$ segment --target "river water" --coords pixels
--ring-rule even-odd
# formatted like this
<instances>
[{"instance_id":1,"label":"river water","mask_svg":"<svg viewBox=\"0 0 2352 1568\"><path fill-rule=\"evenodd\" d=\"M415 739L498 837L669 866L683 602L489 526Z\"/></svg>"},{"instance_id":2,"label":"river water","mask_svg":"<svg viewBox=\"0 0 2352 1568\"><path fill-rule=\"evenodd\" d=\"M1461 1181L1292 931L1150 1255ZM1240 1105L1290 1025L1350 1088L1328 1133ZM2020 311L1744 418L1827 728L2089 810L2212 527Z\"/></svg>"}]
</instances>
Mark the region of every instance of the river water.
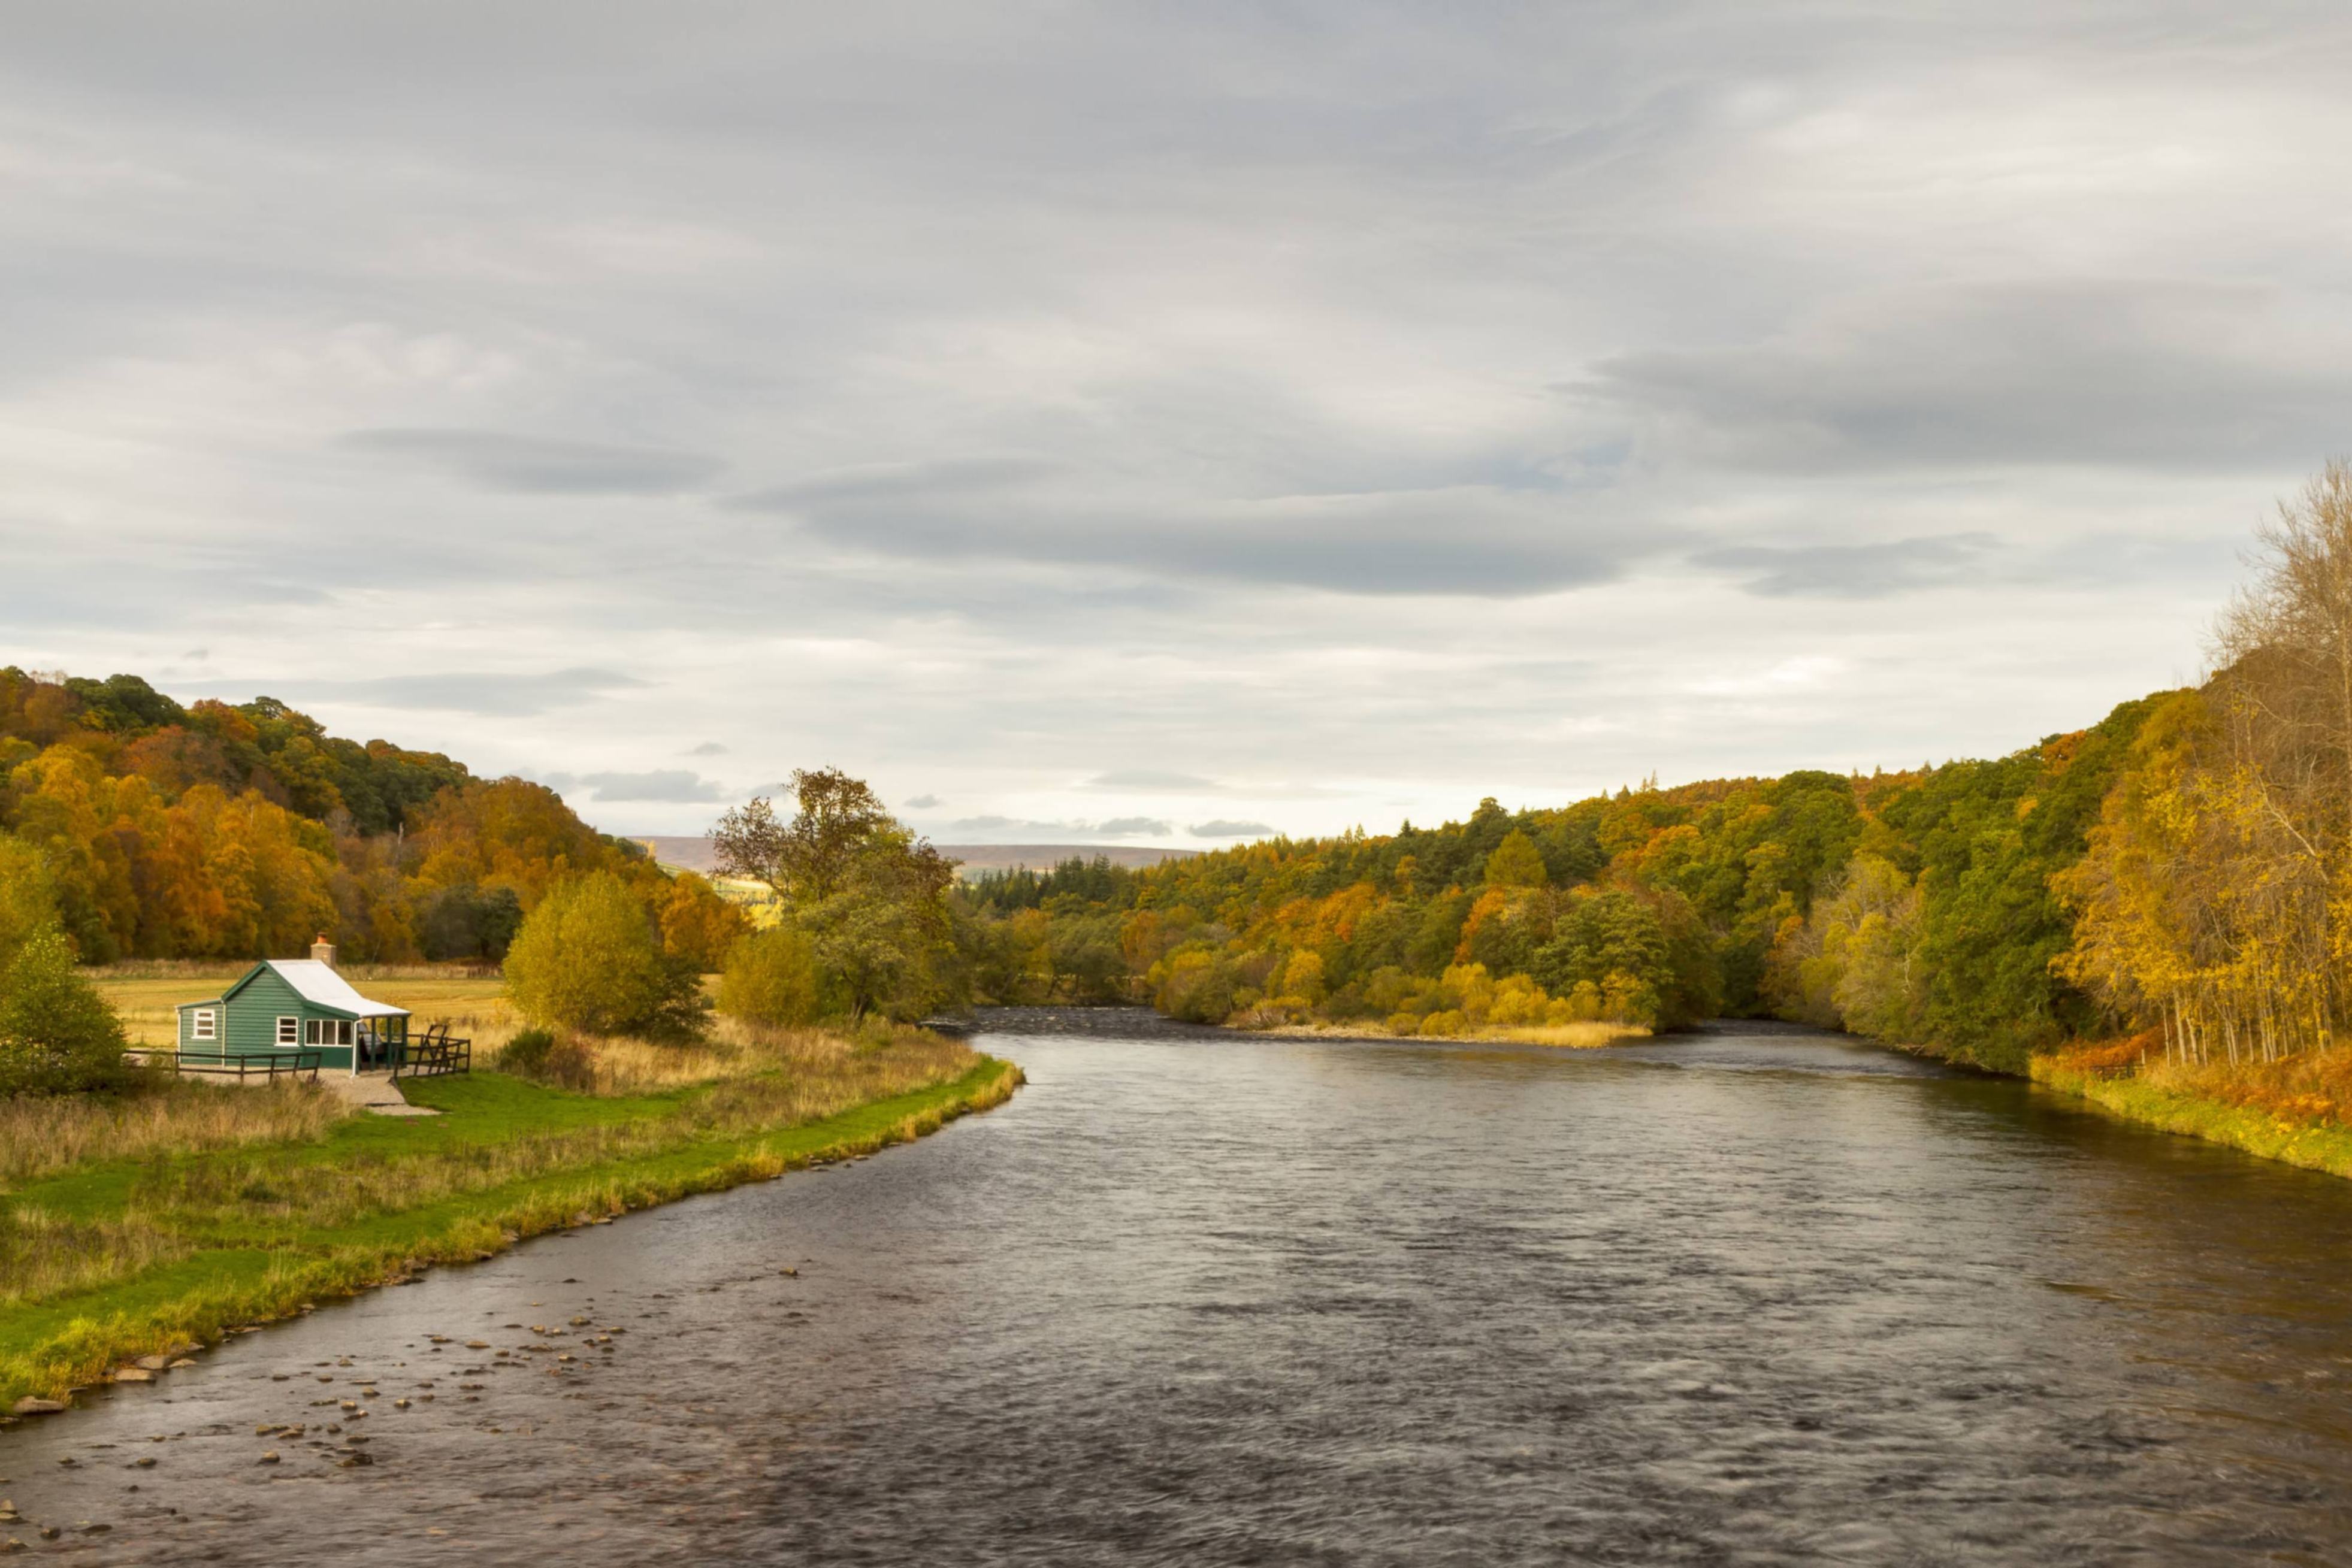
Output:
<instances>
[{"instance_id":1,"label":"river water","mask_svg":"<svg viewBox=\"0 0 2352 1568\"><path fill-rule=\"evenodd\" d=\"M1734 1026L1605 1052L1234 1038L1122 1013L1003 1014L982 1043L1029 1072L1015 1102L908 1147L558 1236L241 1338L153 1384L87 1396L77 1413L0 1432L0 1471L36 1552L87 1562L326 1563L2311 1563L2352 1561L2352 1186L2076 1113L2038 1093L1801 1030Z\"/></svg>"}]
</instances>

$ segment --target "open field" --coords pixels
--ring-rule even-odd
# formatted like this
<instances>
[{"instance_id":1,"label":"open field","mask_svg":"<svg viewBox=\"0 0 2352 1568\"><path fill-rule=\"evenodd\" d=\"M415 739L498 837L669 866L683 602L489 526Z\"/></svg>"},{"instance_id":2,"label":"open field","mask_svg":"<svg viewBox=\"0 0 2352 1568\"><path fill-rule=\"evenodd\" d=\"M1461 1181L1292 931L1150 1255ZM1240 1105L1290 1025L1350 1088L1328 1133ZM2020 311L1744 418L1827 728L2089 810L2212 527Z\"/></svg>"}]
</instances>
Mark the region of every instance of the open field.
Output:
<instances>
[{"instance_id":1,"label":"open field","mask_svg":"<svg viewBox=\"0 0 2352 1568\"><path fill-rule=\"evenodd\" d=\"M942 1036L877 1027L852 1037L809 1030L719 1039L661 1063L623 1041L604 1062L588 1047L587 1093L497 1071L407 1084L409 1098L443 1113L414 1119L351 1114L306 1084L257 1088L173 1083L115 1100L21 1102L0 1108L0 1405L100 1381L131 1357L218 1337L231 1327L290 1313L319 1296L352 1292L437 1262L485 1257L522 1237L900 1142L1010 1096L1020 1071Z\"/></svg>"},{"instance_id":2,"label":"open field","mask_svg":"<svg viewBox=\"0 0 2352 1568\"><path fill-rule=\"evenodd\" d=\"M453 1033L476 1039L478 1049L500 1043L519 1027L505 999L504 979L418 967L385 971L381 978L355 965L341 971L366 996L411 1010L416 1030L435 1022L449 1022ZM249 968L251 965L192 967L163 975L136 972L119 976L100 967L87 972L121 1017L134 1044L169 1047L174 1041L177 1005L212 998Z\"/></svg>"}]
</instances>

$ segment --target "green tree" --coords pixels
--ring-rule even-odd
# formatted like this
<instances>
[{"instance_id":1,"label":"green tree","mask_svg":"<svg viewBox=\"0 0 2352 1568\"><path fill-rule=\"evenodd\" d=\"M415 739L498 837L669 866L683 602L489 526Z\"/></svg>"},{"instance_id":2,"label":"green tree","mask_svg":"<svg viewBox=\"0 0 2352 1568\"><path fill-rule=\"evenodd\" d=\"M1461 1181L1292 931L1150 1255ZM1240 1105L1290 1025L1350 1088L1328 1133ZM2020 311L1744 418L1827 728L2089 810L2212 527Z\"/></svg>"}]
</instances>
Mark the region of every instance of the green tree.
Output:
<instances>
[{"instance_id":1,"label":"green tree","mask_svg":"<svg viewBox=\"0 0 2352 1568\"><path fill-rule=\"evenodd\" d=\"M557 883L525 920L504 961L509 997L531 1022L600 1034L637 1034L655 1039L686 1039L700 1031L699 978L693 966L664 951L656 921L637 891L615 873L597 872Z\"/></svg>"},{"instance_id":2,"label":"green tree","mask_svg":"<svg viewBox=\"0 0 2352 1568\"><path fill-rule=\"evenodd\" d=\"M128 1045L121 1021L98 991L77 971L72 946L54 923L38 927L20 941L0 975L0 1094L70 1092L105 1087L122 1077L121 1053Z\"/></svg>"},{"instance_id":3,"label":"green tree","mask_svg":"<svg viewBox=\"0 0 2352 1568\"><path fill-rule=\"evenodd\" d=\"M955 864L889 815L869 786L834 768L793 772L797 810L791 821L780 821L764 797L726 813L713 830L721 873L762 880L780 896L789 923L807 936L829 985L855 1017L877 1010L900 1019L917 1018L961 994L963 985L948 899Z\"/></svg>"},{"instance_id":4,"label":"green tree","mask_svg":"<svg viewBox=\"0 0 2352 1568\"><path fill-rule=\"evenodd\" d=\"M1485 863L1485 880L1490 887L1543 887L1549 878L1542 853L1532 838L1527 832L1516 829L1507 834Z\"/></svg>"}]
</instances>

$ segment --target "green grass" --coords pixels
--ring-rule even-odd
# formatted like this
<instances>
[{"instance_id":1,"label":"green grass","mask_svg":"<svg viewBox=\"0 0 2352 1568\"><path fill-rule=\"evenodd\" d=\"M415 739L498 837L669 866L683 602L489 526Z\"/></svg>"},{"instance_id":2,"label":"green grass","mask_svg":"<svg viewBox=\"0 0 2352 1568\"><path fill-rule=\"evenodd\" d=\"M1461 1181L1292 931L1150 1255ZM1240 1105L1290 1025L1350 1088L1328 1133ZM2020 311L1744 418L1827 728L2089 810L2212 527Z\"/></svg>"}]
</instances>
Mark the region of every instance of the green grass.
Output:
<instances>
[{"instance_id":1,"label":"green grass","mask_svg":"<svg viewBox=\"0 0 2352 1568\"><path fill-rule=\"evenodd\" d=\"M2113 1115L2173 1134L2200 1138L2286 1164L2339 1176L2352 1176L2352 1129L2285 1119L2260 1108L2237 1106L2171 1091L2131 1075L2109 1076L2085 1071L2051 1058L2035 1058L2031 1074L2037 1084L2080 1099Z\"/></svg>"},{"instance_id":2,"label":"green grass","mask_svg":"<svg viewBox=\"0 0 2352 1568\"><path fill-rule=\"evenodd\" d=\"M116 1276L82 1287L0 1295L0 1407L28 1393L50 1396L99 1380L129 1358L289 1314L319 1299L353 1292L436 1263L487 1257L522 1238L918 1137L958 1115L1002 1103L1022 1081L1018 1069L994 1059L907 1043L854 1051L818 1090L775 1071L630 1098L577 1095L494 1072L405 1084L410 1099L443 1112L436 1118L351 1117L315 1137L76 1166L14 1187L0 1203L0 1245L13 1225L26 1249L55 1235L84 1274L108 1262L77 1234L126 1236Z\"/></svg>"}]
</instances>

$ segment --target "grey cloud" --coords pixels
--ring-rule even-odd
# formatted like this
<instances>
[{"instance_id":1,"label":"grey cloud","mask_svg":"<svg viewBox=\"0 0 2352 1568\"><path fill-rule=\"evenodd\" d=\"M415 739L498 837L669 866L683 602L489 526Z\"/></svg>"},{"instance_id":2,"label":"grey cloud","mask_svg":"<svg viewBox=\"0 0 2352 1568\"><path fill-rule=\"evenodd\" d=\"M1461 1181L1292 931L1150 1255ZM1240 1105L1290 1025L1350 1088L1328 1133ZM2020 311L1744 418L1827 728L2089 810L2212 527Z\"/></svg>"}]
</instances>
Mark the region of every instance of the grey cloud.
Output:
<instances>
[{"instance_id":1,"label":"grey cloud","mask_svg":"<svg viewBox=\"0 0 2352 1568\"><path fill-rule=\"evenodd\" d=\"M1788 331L1747 347L1649 350L1601 361L1591 380L1569 391L1654 418L1666 448L1742 466L1792 472L1994 465L2113 465L2156 468L2305 465L2341 444L2352 423L2352 317L2333 304L2267 286L2137 277L1921 285L1847 300Z\"/></svg>"},{"instance_id":2,"label":"grey cloud","mask_svg":"<svg viewBox=\"0 0 2352 1568\"><path fill-rule=\"evenodd\" d=\"M1062 465L1019 456L981 457L864 465L819 473L796 481L730 498L729 506L758 511L791 511L838 503L874 502L906 498L919 502L940 495L1015 487L1059 472Z\"/></svg>"},{"instance_id":3,"label":"grey cloud","mask_svg":"<svg viewBox=\"0 0 2352 1568\"><path fill-rule=\"evenodd\" d=\"M594 802L707 803L729 799L716 785L688 770L653 770L643 772L600 772L576 776L560 773L544 775L540 781L567 797L584 790Z\"/></svg>"},{"instance_id":4,"label":"grey cloud","mask_svg":"<svg viewBox=\"0 0 2352 1568\"><path fill-rule=\"evenodd\" d=\"M463 429L393 428L355 431L342 438L348 446L404 460L495 490L547 495L669 495L698 488L717 476L725 467L719 460L697 454L656 448L576 442Z\"/></svg>"},{"instance_id":5,"label":"grey cloud","mask_svg":"<svg viewBox=\"0 0 2352 1568\"><path fill-rule=\"evenodd\" d=\"M981 835L984 838L998 839L1015 832L1038 841L1089 842L1106 839L1139 836L1164 836L1172 831L1169 824L1150 818L1133 817L1100 821L1023 820L992 813L961 819L950 824L949 831Z\"/></svg>"},{"instance_id":6,"label":"grey cloud","mask_svg":"<svg viewBox=\"0 0 2352 1568\"><path fill-rule=\"evenodd\" d=\"M1766 597L1812 597L1873 599L1983 578L1987 557L1998 541L1980 532L1910 538L1874 544L1733 548L1701 553L1693 558L1696 564L1740 577L1748 592Z\"/></svg>"},{"instance_id":7,"label":"grey cloud","mask_svg":"<svg viewBox=\"0 0 2352 1568\"><path fill-rule=\"evenodd\" d=\"M626 674L591 667L578 667L535 674L460 672L344 680L302 680L277 682L276 689L295 700L345 702L367 706L448 711L502 717L530 716L611 696L647 684Z\"/></svg>"},{"instance_id":8,"label":"grey cloud","mask_svg":"<svg viewBox=\"0 0 2352 1568\"><path fill-rule=\"evenodd\" d=\"M1194 837L1207 839L1223 839L1251 837L1271 837L1277 831L1270 825L1255 821L1223 820L1220 819L1192 825L1187 831Z\"/></svg>"},{"instance_id":9,"label":"grey cloud","mask_svg":"<svg viewBox=\"0 0 2352 1568\"><path fill-rule=\"evenodd\" d=\"M938 796L928 793L908 798L903 804L907 810L937 810L942 803Z\"/></svg>"},{"instance_id":10,"label":"grey cloud","mask_svg":"<svg viewBox=\"0 0 2352 1568\"><path fill-rule=\"evenodd\" d=\"M1089 789L1117 791L1154 791L1166 793L1213 792L1221 788L1213 780L1184 772L1147 768L1115 769L1091 778L1082 787Z\"/></svg>"},{"instance_id":11,"label":"grey cloud","mask_svg":"<svg viewBox=\"0 0 2352 1568\"><path fill-rule=\"evenodd\" d=\"M1598 507L1591 497L1490 485L1227 498L1187 497L1123 487L1043 465L971 467L942 464L897 474L887 487L846 487L820 483L781 487L740 498L740 508L785 514L831 546L926 561L1000 559L1065 567L1076 565L1373 595L1441 594L1515 597L1611 580L1677 540L1677 530Z\"/></svg>"},{"instance_id":12,"label":"grey cloud","mask_svg":"<svg viewBox=\"0 0 2352 1568\"><path fill-rule=\"evenodd\" d=\"M704 757L727 754L729 747L716 741L705 741L689 749L686 754L690 756Z\"/></svg>"}]
</instances>

